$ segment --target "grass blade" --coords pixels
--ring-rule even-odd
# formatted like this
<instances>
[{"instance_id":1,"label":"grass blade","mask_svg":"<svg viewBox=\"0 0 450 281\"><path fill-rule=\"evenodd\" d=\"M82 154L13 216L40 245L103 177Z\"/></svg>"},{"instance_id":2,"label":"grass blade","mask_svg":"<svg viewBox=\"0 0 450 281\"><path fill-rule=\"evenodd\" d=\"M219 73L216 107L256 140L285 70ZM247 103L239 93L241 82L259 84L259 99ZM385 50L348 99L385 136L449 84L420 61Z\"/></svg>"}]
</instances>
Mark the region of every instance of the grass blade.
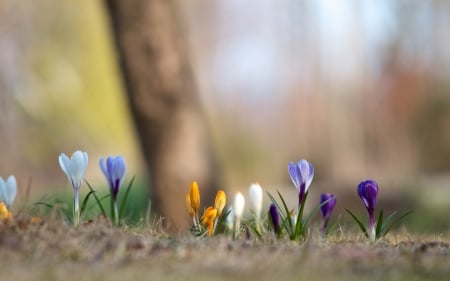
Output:
<instances>
[{"instance_id":1,"label":"grass blade","mask_svg":"<svg viewBox=\"0 0 450 281\"><path fill-rule=\"evenodd\" d=\"M368 233L364 225L352 212L345 208L345 209L353 218L357 223L360 228L366 237L368 237Z\"/></svg>"},{"instance_id":2,"label":"grass blade","mask_svg":"<svg viewBox=\"0 0 450 281\"><path fill-rule=\"evenodd\" d=\"M82 203L80 211L80 214L81 216L86 208L88 201L89 197L96 191L90 190L88 194L86 194Z\"/></svg>"},{"instance_id":3,"label":"grass blade","mask_svg":"<svg viewBox=\"0 0 450 281\"><path fill-rule=\"evenodd\" d=\"M38 205L42 205L51 209L53 208L53 204L52 206L51 204L39 201L40 202L36 202L32 205L40 206Z\"/></svg>"},{"instance_id":4,"label":"grass blade","mask_svg":"<svg viewBox=\"0 0 450 281\"><path fill-rule=\"evenodd\" d=\"M93 195L101 211L103 216L107 217L107 215L101 203L101 202L96 194L96 192L89 183L88 181L85 181L87 185L91 192L92 191L93 191Z\"/></svg>"},{"instance_id":5,"label":"grass blade","mask_svg":"<svg viewBox=\"0 0 450 281\"><path fill-rule=\"evenodd\" d=\"M119 214L119 218L120 220L123 216L123 215L127 201L129 193L129 192L131 189L131 188L136 176L133 176L133 177L130 182L126 190L126 192L123 199L121 203Z\"/></svg>"},{"instance_id":6,"label":"grass blade","mask_svg":"<svg viewBox=\"0 0 450 281\"><path fill-rule=\"evenodd\" d=\"M383 224L383 210L380 210L379 217L378 217L376 229L375 234L376 238L380 238L382 226Z\"/></svg>"},{"instance_id":7,"label":"grass blade","mask_svg":"<svg viewBox=\"0 0 450 281\"><path fill-rule=\"evenodd\" d=\"M382 236L386 235L390 230L391 228L400 222L400 220L401 220L407 216L413 213L415 211L410 211L404 214L399 217L384 229L383 227L382 232Z\"/></svg>"},{"instance_id":8,"label":"grass blade","mask_svg":"<svg viewBox=\"0 0 450 281\"><path fill-rule=\"evenodd\" d=\"M284 199L279 191L277 191L278 194L283 204L285 211L286 215L285 219L287 219L287 223L289 226L288 232L291 233L292 233L293 227L292 222L290 218L290 212Z\"/></svg>"}]
</instances>

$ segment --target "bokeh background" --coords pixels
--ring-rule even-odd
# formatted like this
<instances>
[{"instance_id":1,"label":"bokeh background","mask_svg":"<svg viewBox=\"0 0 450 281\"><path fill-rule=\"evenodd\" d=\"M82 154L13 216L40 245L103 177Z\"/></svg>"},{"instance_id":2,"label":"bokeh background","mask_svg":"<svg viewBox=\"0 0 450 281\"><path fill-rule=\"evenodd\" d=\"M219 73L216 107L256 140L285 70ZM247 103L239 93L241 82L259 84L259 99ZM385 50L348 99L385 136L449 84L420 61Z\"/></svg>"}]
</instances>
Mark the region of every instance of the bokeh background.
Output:
<instances>
[{"instance_id":1,"label":"bokeh background","mask_svg":"<svg viewBox=\"0 0 450 281\"><path fill-rule=\"evenodd\" d=\"M310 160L317 170L312 192L316 199L320 192L337 192L341 215L344 206L354 210L363 209L355 192L358 182L367 178L376 179L380 185L380 205L388 210L415 211L406 224L411 231L437 233L449 230L450 157L450 1L296 1L292 0L272 1L178 1L177 5L190 50L191 60L224 176L223 188L230 190L246 190L250 182L257 181L270 190L283 189L293 192L287 172L287 162L305 158ZM22 198L28 186L33 199L54 192L71 192L56 159L61 152L68 154L78 149L89 152L90 164L86 178L95 185L104 185L104 179L97 164L99 157L120 153L127 159L129 176L136 175L143 190L147 189L145 170L121 80L105 7L100 0L59 1L53 0L0 0L0 174L4 178L13 173L17 177Z\"/></svg>"}]
</instances>

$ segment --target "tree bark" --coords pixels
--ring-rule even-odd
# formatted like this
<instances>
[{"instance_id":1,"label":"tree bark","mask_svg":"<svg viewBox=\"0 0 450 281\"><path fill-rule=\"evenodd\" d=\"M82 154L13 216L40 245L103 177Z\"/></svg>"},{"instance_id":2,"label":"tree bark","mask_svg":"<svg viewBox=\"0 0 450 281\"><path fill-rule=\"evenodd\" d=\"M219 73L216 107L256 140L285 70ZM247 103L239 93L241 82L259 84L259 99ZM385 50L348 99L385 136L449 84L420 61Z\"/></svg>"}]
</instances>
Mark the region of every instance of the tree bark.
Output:
<instances>
[{"instance_id":1,"label":"tree bark","mask_svg":"<svg viewBox=\"0 0 450 281\"><path fill-rule=\"evenodd\" d=\"M153 209L163 217L169 229L176 230L186 229L190 220L188 216L184 197L188 191L190 182L194 180L198 181L201 189L203 202L212 202L217 184L217 167L210 139L199 100L192 70L187 55L187 45L182 33L175 3L169 0L106 0L118 53L119 60L124 79L124 83L144 156L147 161L150 181L150 194Z\"/></svg>"}]
</instances>

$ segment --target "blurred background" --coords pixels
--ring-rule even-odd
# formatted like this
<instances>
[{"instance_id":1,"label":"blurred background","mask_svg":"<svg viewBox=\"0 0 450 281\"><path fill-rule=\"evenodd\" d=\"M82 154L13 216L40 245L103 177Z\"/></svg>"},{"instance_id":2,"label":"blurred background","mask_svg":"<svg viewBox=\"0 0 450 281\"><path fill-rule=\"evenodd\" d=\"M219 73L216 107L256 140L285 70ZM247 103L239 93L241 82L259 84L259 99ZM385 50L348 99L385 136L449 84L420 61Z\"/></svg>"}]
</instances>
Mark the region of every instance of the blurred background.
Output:
<instances>
[{"instance_id":1,"label":"blurred background","mask_svg":"<svg viewBox=\"0 0 450 281\"><path fill-rule=\"evenodd\" d=\"M380 205L388 210L416 211L407 221L408 229L421 232L441 233L449 228L450 155L450 1L297 1L293 0L271 1L178 1L179 13L190 47L191 60L224 177L224 189L244 191L253 180L272 190L284 188L294 193L287 172L287 162L306 158L314 164L317 172L312 189L315 199L322 192L338 193L338 206L357 210L363 208L356 194L356 186L362 179L373 178L380 183ZM104 180L97 163L99 158L112 154L121 154L127 159L129 178L135 173L144 190L147 178L122 85L105 7L100 0L59 1L53 0L18 1L0 0L0 176L16 175L21 190L30 185L32 198L39 198L44 193L70 189L56 159L61 152L68 154L79 149L89 152L90 162L86 178L95 184L104 185Z\"/></svg>"}]
</instances>

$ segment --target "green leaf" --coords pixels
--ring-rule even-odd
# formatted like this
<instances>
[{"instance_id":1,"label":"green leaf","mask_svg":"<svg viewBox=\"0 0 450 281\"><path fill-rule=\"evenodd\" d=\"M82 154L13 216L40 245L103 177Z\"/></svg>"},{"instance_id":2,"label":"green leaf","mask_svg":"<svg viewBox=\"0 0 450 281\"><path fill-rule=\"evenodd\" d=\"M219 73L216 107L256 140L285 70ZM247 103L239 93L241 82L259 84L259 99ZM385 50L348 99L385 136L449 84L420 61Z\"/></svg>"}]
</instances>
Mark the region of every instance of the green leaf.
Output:
<instances>
[{"instance_id":1,"label":"green leaf","mask_svg":"<svg viewBox=\"0 0 450 281\"><path fill-rule=\"evenodd\" d=\"M283 197L279 191L277 191L278 194L282 202L285 212L285 219L288 227L287 228L288 232L291 234L292 234L294 230L294 226L292 224L292 220L290 218L290 211Z\"/></svg>"},{"instance_id":2,"label":"green leaf","mask_svg":"<svg viewBox=\"0 0 450 281\"><path fill-rule=\"evenodd\" d=\"M103 216L107 217L106 213L102 205L100 200L99 199L96 194L96 192L92 187L87 180L85 181L87 185L91 192L92 191L93 191L93 195L101 211Z\"/></svg>"},{"instance_id":3,"label":"green leaf","mask_svg":"<svg viewBox=\"0 0 450 281\"><path fill-rule=\"evenodd\" d=\"M380 210L379 215L377 222L377 224L375 232L375 236L376 238L380 238L382 226L383 224L383 210Z\"/></svg>"},{"instance_id":4,"label":"green leaf","mask_svg":"<svg viewBox=\"0 0 450 281\"><path fill-rule=\"evenodd\" d=\"M398 218L385 228L382 228L382 236L384 236L389 232L391 228L397 224L404 218L409 215L413 213L415 211L410 211L402 215Z\"/></svg>"},{"instance_id":5,"label":"green leaf","mask_svg":"<svg viewBox=\"0 0 450 281\"><path fill-rule=\"evenodd\" d=\"M83 214L84 211L87 205L89 197L96 191L91 190L88 194L85 195L87 196L85 196L81 206L80 213L80 215Z\"/></svg>"},{"instance_id":6,"label":"green leaf","mask_svg":"<svg viewBox=\"0 0 450 281\"><path fill-rule=\"evenodd\" d=\"M297 213L297 217L294 234L294 238L296 241L300 235L305 236L306 227L307 223L304 223L303 220L303 216L306 199L308 195L308 193L306 193L302 200L300 209L298 215Z\"/></svg>"},{"instance_id":7,"label":"green leaf","mask_svg":"<svg viewBox=\"0 0 450 281\"><path fill-rule=\"evenodd\" d=\"M370 237L368 235L368 233L364 225L352 212L345 208L346 211L351 215L358 225L366 237Z\"/></svg>"},{"instance_id":8,"label":"green leaf","mask_svg":"<svg viewBox=\"0 0 450 281\"><path fill-rule=\"evenodd\" d=\"M397 212L398 211L394 211L384 220L381 230L382 233L385 228L386 230L386 228L389 224L389 223L393 217L394 217Z\"/></svg>"},{"instance_id":9,"label":"green leaf","mask_svg":"<svg viewBox=\"0 0 450 281\"><path fill-rule=\"evenodd\" d=\"M34 203L33 205L42 205L51 209L54 207L54 206L48 203L39 201L39 202Z\"/></svg>"},{"instance_id":10,"label":"green leaf","mask_svg":"<svg viewBox=\"0 0 450 281\"><path fill-rule=\"evenodd\" d=\"M129 192L131 189L131 188L136 176L133 176L133 177L130 182L126 190L126 192L123 199L121 203L119 214L119 218L120 220L123 216L123 215L126 205L128 198Z\"/></svg>"}]
</instances>

